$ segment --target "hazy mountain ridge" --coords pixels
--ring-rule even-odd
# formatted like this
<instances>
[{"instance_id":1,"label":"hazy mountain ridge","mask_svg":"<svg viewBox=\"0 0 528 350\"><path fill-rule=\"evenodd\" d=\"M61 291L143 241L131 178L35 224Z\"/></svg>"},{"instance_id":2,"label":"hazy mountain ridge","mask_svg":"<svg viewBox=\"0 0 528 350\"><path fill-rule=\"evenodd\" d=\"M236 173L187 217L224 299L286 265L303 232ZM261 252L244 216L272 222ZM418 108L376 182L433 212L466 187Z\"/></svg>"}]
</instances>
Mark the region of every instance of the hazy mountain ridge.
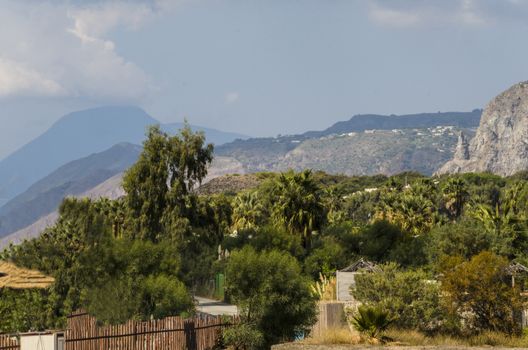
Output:
<instances>
[{"instance_id":1,"label":"hazy mountain ridge","mask_svg":"<svg viewBox=\"0 0 528 350\"><path fill-rule=\"evenodd\" d=\"M95 187L115 175L122 172L135 163L141 151L141 146L124 143L120 143L105 151L88 156L74 161L60 167L49 175L38 181L27 190L6 203L0 210L0 237L27 226L41 217L48 214L56 209L64 197L70 195L78 195Z\"/></svg>"},{"instance_id":2,"label":"hazy mountain ridge","mask_svg":"<svg viewBox=\"0 0 528 350\"><path fill-rule=\"evenodd\" d=\"M101 152L119 143L124 142L135 144L142 144L147 126L161 123L138 107L120 106L111 106L85 110L71 113L61 118L48 130L4 159L0 161L0 206L27 189L34 183L59 167L71 161L96 153ZM232 133L226 133L217 130L195 126L190 126L195 130L204 131L209 142L218 144L244 137L243 135ZM161 126L165 130L175 133L184 123L173 123Z\"/></svg>"},{"instance_id":3,"label":"hazy mountain ridge","mask_svg":"<svg viewBox=\"0 0 528 350\"><path fill-rule=\"evenodd\" d=\"M54 225L58 217L58 213L55 209L53 212L41 217L30 225L23 228L0 239L0 251L12 243L17 244L26 239L29 239L37 237L48 227ZM91 189L74 197L97 199L103 197L111 199L116 199L124 195L125 193L121 186L122 173L119 173Z\"/></svg>"}]
</instances>

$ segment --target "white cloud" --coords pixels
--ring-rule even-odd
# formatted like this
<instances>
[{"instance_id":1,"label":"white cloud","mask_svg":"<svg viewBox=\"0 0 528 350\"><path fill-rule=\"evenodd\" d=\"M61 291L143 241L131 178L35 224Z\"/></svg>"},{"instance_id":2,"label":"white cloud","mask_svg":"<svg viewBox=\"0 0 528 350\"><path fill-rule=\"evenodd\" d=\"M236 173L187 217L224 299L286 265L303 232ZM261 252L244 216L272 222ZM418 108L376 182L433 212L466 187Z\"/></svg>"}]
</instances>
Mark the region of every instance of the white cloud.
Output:
<instances>
[{"instance_id":1,"label":"white cloud","mask_svg":"<svg viewBox=\"0 0 528 350\"><path fill-rule=\"evenodd\" d=\"M26 95L61 96L59 95L64 95L65 91L57 82L42 76L41 74L24 66L23 64L5 59L0 58L0 96L9 96L21 94Z\"/></svg>"},{"instance_id":2,"label":"white cloud","mask_svg":"<svg viewBox=\"0 0 528 350\"><path fill-rule=\"evenodd\" d=\"M238 92L230 92L226 94L225 99L225 103L227 104L231 104L235 103L239 100L240 96Z\"/></svg>"},{"instance_id":3,"label":"white cloud","mask_svg":"<svg viewBox=\"0 0 528 350\"><path fill-rule=\"evenodd\" d=\"M369 12L369 17L374 21L378 23L383 24L394 26L403 27L411 26L415 25L419 23L421 19L418 14L399 10L386 7L375 4L373 4Z\"/></svg>"},{"instance_id":4,"label":"white cloud","mask_svg":"<svg viewBox=\"0 0 528 350\"><path fill-rule=\"evenodd\" d=\"M118 27L134 29L157 15L158 11L174 4L175 1L154 2L130 1L81 2L77 4L67 1L28 1L6 0L0 8L0 21L2 28L0 35L0 97L27 96L45 96L82 97L113 101L141 99L152 89L148 75L139 67L118 54L112 41L106 37L109 32Z\"/></svg>"},{"instance_id":5,"label":"white cloud","mask_svg":"<svg viewBox=\"0 0 528 350\"><path fill-rule=\"evenodd\" d=\"M508 23L515 21L525 22L528 14L528 0L510 0L506 1L486 0L404 0L376 0L369 3L368 14L372 21L381 25L397 27L411 27L433 25L452 25L483 26L501 22Z\"/></svg>"}]
</instances>

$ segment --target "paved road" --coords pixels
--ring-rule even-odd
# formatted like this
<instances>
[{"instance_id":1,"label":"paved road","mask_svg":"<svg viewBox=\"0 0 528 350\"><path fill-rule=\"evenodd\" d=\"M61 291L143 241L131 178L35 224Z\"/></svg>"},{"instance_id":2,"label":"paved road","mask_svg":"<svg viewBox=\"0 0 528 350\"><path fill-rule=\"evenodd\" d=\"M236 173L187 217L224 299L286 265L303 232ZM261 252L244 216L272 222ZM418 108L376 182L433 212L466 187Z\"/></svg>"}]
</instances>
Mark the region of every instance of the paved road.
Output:
<instances>
[{"instance_id":1,"label":"paved road","mask_svg":"<svg viewBox=\"0 0 528 350\"><path fill-rule=\"evenodd\" d=\"M237 315L238 311L236 306L228 304L214 300L201 297L194 297L198 304L197 311L208 314L217 316L218 315Z\"/></svg>"}]
</instances>

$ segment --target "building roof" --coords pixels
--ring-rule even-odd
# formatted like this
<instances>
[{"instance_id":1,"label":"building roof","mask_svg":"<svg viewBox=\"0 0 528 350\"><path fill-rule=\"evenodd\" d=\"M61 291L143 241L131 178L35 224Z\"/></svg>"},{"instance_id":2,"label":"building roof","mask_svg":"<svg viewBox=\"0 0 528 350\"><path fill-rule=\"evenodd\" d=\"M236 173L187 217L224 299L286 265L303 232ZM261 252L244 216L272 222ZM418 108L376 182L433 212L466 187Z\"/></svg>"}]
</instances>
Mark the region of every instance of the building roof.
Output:
<instances>
[{"instance_id":1,"label":"building roof","mask_svg":"<svg viewBox=\"0 0 528 350\"><path fill-rule=\"evenodd\" d=\"M507 268L507 272L511 275L521 273L528 273L528 268L523 265L519 263L513 263Z\"/></svg>"},{"instance_id":2,"label":"building roof","mask_svg":"<svg viewBox=\"0 0 528 350\"><path fill-rule=\"evenodd\" d=\"M38 271L21 268L7 261L0 261L0 289L4 288L21 289L42 289L48 287L54 283L54 278L47 276Z\"/></svg>"},{"instance_id":3,"label":"building roof","mask_svg":"<svg viewBox=\"0 0 528 350\"><path fill-rule=\"evenodd\" d=\"M351 265L341 270L338 271L341 272L356 272L360 270L364 270L369 272L373 272L378 271L378 270L377 266L373 263L369 261L366 261L362 258L357 261Z\"/></svg>"}]
</instances>

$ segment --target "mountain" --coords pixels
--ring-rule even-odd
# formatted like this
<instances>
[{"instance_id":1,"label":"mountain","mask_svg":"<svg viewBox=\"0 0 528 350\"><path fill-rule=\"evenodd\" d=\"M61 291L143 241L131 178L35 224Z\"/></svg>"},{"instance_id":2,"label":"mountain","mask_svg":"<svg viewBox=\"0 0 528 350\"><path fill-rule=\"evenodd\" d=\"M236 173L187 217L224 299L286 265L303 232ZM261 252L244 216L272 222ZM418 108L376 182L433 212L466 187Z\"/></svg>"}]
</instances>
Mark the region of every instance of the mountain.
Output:
<instances>
[{"instance_id":1,"label":"mountain","mask_svg":"<svg viewBox=\"0 0 528 350\"><path fill-rule=\"evenodd\" d=\"M62 166L47 176L38 181L21 194L13 198L0 209L0 237L27 226L41 217L50 213L58 207L64 197L71 195L78 195L102 183L115 175L124 171L136 161L141 151L141 146L125 143L120 143L103 152L93 154Z\"/></svg>"},{"instance_id":2,"label":"mountain","mask_svg":"<svg viewBox=\"0 0 528 350\"><path fill-rule=\"evenodd\" d=\"M37 237L48 227L52 226L58 218L58 213L56 210L40 218L28 226L23 228L0 239L0 251L1 251L12 243L17 244L26 239L29 239ZM74 197L81 198L90 198L95 199L103 197L111 199L116 199L124 195L124 191L121 186L122 173L119 173L91 189Z\"/></svg>"},{"instance_id":3,"label":"mountain","mask_svg":"<svg viewBox=\"0 0 528 350\"><path fill-rule=\"evenodd\" d=\"M418 129L422 129L433 128L439 126L453 126L459 128L473 128L478 126L482 113L482 109L475 109L470 112L449 112L425 113L402 115L389 115L391 116L371 114L356 115L347 121L341 121L322 131L313 131L302 134L303 136L311 138L320 137L336 134L340 134L352 132L359 132L369 130Z\"/></svg>"},{"instance_id":4,"label":"mountain","mask_svg":"<svg viewBox=\"0 0 528 350\"><path fill-rule=\"evenodd\" d=\"M456 147L458 132L464 130L468 135L473 135L473 129L478 126L481 110L474 110L470 112L425 113L419 114L395 116L367 115L357 115L346 121L337 123L322 131L312 131L297 135L282 136L274 138L251 138L227 143L216 148L215 154L239 162L242 166L245 172L272 171L283 171L291 168L298 170L306 168L350 175L370 175L379 173L389 175L403 171L419 171L427 175L431 174L447 160L452 157Z\"/></svg>"},{"instance_id":5,"label":"mountain","mask_svg":"<svg viewBox=\"0 0 528 350\"><path fill-rule=\"evenodd\" d=\"M457 150L454 158L439 169L438 174L474 172L489 172L504 176L512 175L518 172L528 170L528 82L522 82L514 85L491 100L484 110L481 121L474 138L469 142L461 135Z\"/></svg>"},{"instance_id":6,"label":"mountain","mask_svg":"<svg viewBox=\"0 0 528 350\"><path fill-rule=\"evenodd\" d=\"M238 139L245 139L249 136L236 133L221 131L214 129L198 126L192 125L191 128L195 131L202 131L206 136L206 141L216 145L220 145L226 143L231 142ZM161 124L162 129L166 132L170 134L174 134L184 127L184 123L171 123L167 124Z\"/></svg>"},{"instance_id":7,"label":"mountain","mask_svg":"<svg viewBox=\"0 0 528 350\"><path fill-rule=\"evenodd\" d=\"M94 153L101 152L121 142L140 144L143 140L147 126L160 123L140 108L123 106L110 106L97 108L71 113L63 117L44 133L7 157L0 162L0 205L6 202L24 191L35 182L66 163ZM217 144L245 137L242 135L222 132L217 130L191 126L194 130L204 130L208 141ZM161 125L163 129L173 132L177 130L182 124Z\"/></svg>"}]
</instances>

